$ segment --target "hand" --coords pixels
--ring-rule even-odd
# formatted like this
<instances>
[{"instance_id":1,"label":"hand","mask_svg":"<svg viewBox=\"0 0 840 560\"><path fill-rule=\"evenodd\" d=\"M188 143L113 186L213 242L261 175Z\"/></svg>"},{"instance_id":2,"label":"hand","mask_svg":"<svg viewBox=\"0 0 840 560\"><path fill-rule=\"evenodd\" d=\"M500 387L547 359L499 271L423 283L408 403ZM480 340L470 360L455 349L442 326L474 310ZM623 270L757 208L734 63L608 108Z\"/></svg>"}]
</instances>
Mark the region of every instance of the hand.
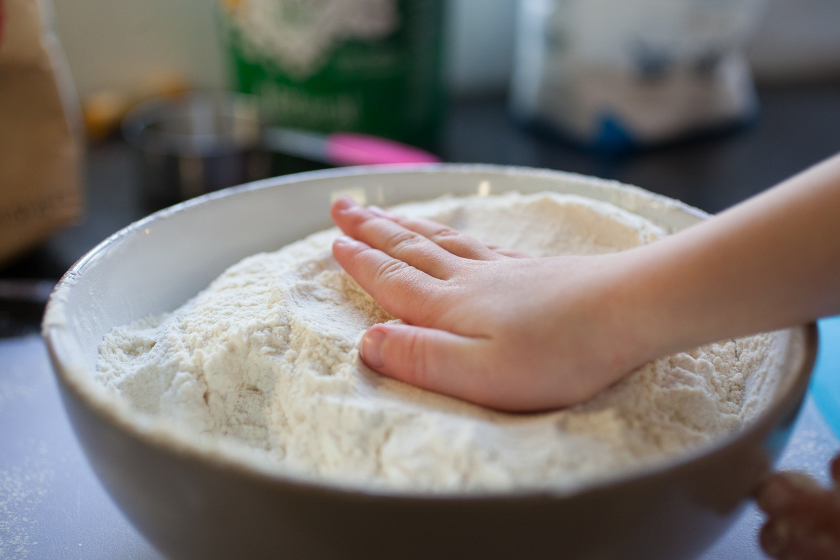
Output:
<instances>
[{"instance_id":1,"label":"hand","mask_svg":"<svg viewBox=\"0 0 840 560\"><path fill-rule=\"evenodd\" d=\"M767 513L768 519L761 532L760 538L763 549L772 557L781 560L840 560L840 491L837 486L840 481L840 454L832 461L831 470L835 485L829 489L822 488L816 481L801 473L787 472L776 473L767 478L758 490L757 499L759 507Z\"/></svg>"},{"instance_id":2,"label":"hand","mask_svg":"<svg viewBox=\"0 0 840 560\"><path fill-rule=\"evenodd\" d=\"M803 324L820 317L840 313L840 236L840 154L715 217L650 244L612 254L583 257L517 258L434 222L408 219L374 208L363 208L342 197L332 206L332 217L345 234L332 248L337 261L383 308L406 323L373 326L362 339L361 357L371 369L418 386L488 406L508 410L534 410L554 408L582 402L647 361L712 342Z\"/></svg>"},{"instance_id":3,"label":"hand","mask_svg":"<svg viewBox=\"0 0 840 560\"><path fill-rule=\"evenodd\" d=\"M366 331L361 344L361 357L372 370L420 387L495 408L509 410L537 410L555 408L584 401L651 357L632 322L635 316L624 288L629 285L623 275L629 261L625 252L589 257L532 258L493 247L432 221L406 218L374 207L362 208L345 196L332 204L332 218L346 235L337 239L332 250L338 262L384 309L407 324L379 324Z\"/></svg>"}]
</instances>

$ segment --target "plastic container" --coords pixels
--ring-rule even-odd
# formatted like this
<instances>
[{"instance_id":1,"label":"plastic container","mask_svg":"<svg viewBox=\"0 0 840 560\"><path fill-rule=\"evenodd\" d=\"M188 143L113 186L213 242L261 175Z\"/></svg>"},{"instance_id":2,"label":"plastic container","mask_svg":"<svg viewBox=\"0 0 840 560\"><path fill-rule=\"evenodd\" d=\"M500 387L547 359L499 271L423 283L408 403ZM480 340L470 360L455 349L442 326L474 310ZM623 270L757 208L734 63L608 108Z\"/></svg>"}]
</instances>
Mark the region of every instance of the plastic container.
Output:
<instances>
[{"instance_id":1,"label":"plastic container","mask_svg":"<svg viewBox=\"0 0 840 560\"><path fill-rule=\"evenodd\" d=\"M637 147L654 145L746 122L757 116L758 104L750 72L741 50L764 9L765 0L520 0L514 73L512 83L511 111L517 121L545 129L600 152L618 152Z\"/></svg>"}]
</instances>

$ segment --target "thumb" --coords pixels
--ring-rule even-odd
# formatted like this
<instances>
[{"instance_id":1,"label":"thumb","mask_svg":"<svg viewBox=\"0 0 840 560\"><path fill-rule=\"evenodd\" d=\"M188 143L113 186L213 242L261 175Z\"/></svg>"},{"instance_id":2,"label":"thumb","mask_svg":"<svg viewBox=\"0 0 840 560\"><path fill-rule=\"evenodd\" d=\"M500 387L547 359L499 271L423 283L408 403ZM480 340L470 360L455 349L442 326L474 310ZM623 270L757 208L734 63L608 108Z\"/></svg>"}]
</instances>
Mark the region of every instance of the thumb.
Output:
<instances>
[{"instance_id":1,"label":"thumb","mask_svg":"<svg viewBox=\"0 0 840 560\"><path fill-rule=\"evenodd\" d=\"M421 388L490 406L498 406L492 395L487 392L489 385L485 379L487 371L486 364L481 363L481 356L487 356L486 339L465 337L445 331L402 324L379 324L369 329L363 337L360 349L361 356L366 365L377 372Z\"/></svg>"}]
</instances>

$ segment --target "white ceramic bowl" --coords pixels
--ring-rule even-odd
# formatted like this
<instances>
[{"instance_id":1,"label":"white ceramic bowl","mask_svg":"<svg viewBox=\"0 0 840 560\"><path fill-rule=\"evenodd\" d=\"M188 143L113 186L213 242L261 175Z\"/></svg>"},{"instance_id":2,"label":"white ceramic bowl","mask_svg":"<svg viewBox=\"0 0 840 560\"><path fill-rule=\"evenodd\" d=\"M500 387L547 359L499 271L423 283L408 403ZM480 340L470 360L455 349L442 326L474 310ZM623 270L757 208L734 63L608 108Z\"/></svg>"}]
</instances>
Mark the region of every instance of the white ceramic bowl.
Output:
<instances>
[{"instance_id":1,"label":"white ceramic bowl","mask_svg":"<svg viewBox=\"0 0 840 560\"><path fill-rule=\"evenodd\" d=\"M199 447L160 423L139 417L96 385L92 377L101 339L112 328L146 316L176 309L228 267L248 255L277 248L330 225L328 209L331 199L346 192L365 202L384 206L448 194L559 191L607 201L643 216L673 232L705 218L704 214L681 203L616 183L556 172L491 166L435 165L427 166L338 169L272 179L207 195L149 216L105 240L71 268L59 284L48 305L43 330L70 419L99 478L126 515L153 544L171 558L476 558L675 559L691 558L711 543L736 517L745 499L779 452L805 392L816 349L815 326L788 330L776 352L781 367L775 396L761 415L739 432L679 458L632 473L624 473L565 495L535 491L475 496L426 496L351 489L280 475L270 469Z\"/></svg>"}]
</instances>

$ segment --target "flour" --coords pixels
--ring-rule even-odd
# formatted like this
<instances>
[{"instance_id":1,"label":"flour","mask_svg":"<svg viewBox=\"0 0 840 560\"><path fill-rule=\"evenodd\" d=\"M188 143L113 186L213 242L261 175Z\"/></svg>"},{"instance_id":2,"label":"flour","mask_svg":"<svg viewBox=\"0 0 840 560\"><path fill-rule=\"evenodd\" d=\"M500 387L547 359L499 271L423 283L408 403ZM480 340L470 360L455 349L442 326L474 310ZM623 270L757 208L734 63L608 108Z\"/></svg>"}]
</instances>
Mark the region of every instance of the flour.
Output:
<instances>
[{"instance_id":1,"label":"flour","mask_svg":"<svg viewBox=\"0 0 840 560\"><path fill-rule=\"evenodd\" d=\"M756 407L751 388L763 386L770 335L727 341L648 363L586 403L561 411L526 415L502 414L421 390L374 373L362 364L357 351L362 332L375 323L394 320L350 278L331 257L331 243L339 233L335 229L315 234L273 253L254 255L231 267L208 287L176 311L113 329L101 344L96 379L139 412L170 420L203 442L215 442L228 452L256 454L284 472L335 483L412 492L461 492L537 488L569 489L674 456L737 430ZM535 256L602 253L631 248L664 236L663 230L643 218L607 204L573 196L510 194L496 197L447 198L399 207L401 213L432 218L491 243L520 250Z\"/></svg>"}]
</instances>

